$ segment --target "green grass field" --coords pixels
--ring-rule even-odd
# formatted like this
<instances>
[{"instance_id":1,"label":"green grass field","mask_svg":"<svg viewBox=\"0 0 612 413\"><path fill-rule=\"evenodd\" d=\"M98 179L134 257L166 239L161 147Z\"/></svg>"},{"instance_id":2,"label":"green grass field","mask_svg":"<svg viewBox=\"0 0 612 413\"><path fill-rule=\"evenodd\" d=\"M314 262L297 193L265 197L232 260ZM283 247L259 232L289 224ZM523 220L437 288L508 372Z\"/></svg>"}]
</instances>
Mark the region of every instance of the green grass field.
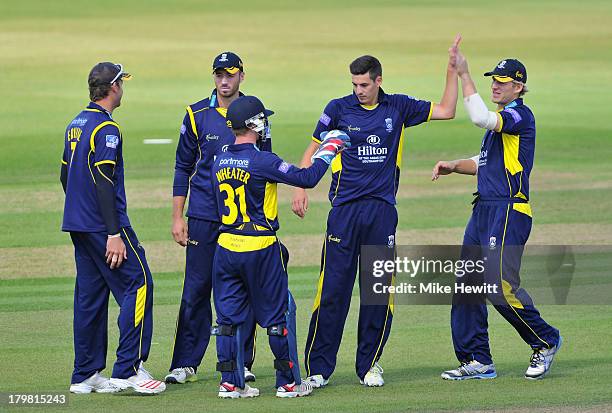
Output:
<instances>
[{"instance_id":1,"label":"green grass field","mask_svg":"<svg viewBox=\"0 0 612 413\"><path fill-rule=\"evenodd\" d=\"M484 1L319 1L305 2L117 1L104 2L29 0L2 5L0 15L0 240L0 392L67 391L72 367L72 293L75 273L69 236L59 231L63 199L58 177L65 125L88 102L86 74L97 61L111 60L123 63L135 78L127 84L122 106L113 115L123 129L129 214L147 253L156 284L153 346L147 368L160 378L168 368L182 281L183 251L169 236L172 175L176 140L185 105L207 97L211 90L210 63L220 51L235 50L244 60L247 77L242 91L259 96L274 111L273 141L277 154L297 163L326 101L351 92L348 65L353 58L366 53L379 57L384 65L384 90L438 101L442 93L448 48L456 32L464 36L463 48L482 96L488 96L488 81L479 76L504 57L519 57L528 67L530 91L526 99L536 115L538 128L536 161L531 184L534 225L531 244L612 244L612 154L609 95L612 78L612 4L603 0L533 2L522 0L502 5ZM265 340L260 340L255 370L262 395L258 400L230 402L217 400L214 345L206 354L197 383L171 387L162 395L148 398L126 395L70 397L69 409L83 411L149 410L234 411L238 408L253 411L362 411L366 412L488 410L612 411L611 306L541 306L545 318L561 330L566 342L548 379L531 383L522 378L531 352L511 327L492 310L490 317L492 348L500 377L488 382L448 383L438 378L441 371L456 364L450 338L448 306L397 306L392 334L382 359L387 384L378 390L360 387L353 368L356 339L356 305L352 306L332 385L303 400L286 401L274 399L272 359ZM429 171L437 160L470 156L478 152L482 133L470 124L460 103L455 120L411 128L406 138L398 206L400 217L397 240L399 244L459 244L469 213L474 179L450 176L431 184ZM303 222L290 213L290 190L279 191L280 235L291 250L290 284L298 303L298 336L302 352L317 278L320 247L328 205L325 196L329 178L311 192L311 208ZM114 323L110 321L109 368L118 338ZM173 138L172 145L143 145L144 138ZM118 309L114 305L108 317L116 319Z\"/></svg>"}]
</instances>

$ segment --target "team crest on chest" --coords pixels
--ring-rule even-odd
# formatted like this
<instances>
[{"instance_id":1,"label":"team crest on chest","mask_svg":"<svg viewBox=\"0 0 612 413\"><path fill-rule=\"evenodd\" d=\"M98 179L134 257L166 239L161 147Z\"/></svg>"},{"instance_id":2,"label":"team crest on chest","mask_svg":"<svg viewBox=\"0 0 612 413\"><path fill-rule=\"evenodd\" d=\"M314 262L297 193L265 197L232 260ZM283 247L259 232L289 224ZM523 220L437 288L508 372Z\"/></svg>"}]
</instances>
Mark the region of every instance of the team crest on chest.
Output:
<instances>
[{"instance_id":1,"label":"team crest on chest","mask_svg":"<svg viewBox=\"0 0 612 413\"><path fill-rule=\"evenodd\" d=\"M393 131L392 118L386 118L385 121L386 127L386 131L390 133Z\"/></svg>"}]
</instances>

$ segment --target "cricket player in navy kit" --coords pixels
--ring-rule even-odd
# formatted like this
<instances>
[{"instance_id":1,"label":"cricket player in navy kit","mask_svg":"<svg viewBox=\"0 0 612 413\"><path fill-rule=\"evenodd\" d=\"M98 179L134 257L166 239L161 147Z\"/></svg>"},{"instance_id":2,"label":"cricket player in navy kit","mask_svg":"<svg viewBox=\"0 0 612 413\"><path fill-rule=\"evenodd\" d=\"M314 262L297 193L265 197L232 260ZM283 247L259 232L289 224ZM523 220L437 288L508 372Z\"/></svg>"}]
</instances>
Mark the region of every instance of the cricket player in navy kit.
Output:
<instances>
[{"instance_id":1,"label":"cricket player in navy kit","mask_svg":"<svg viewBox=\"0 0 612 413\"><path fill-rule=\"evenodd\" d=\"M464 234L462 258L468 260L486 259L484 274L467 274L456 283L473 283L484 282L497 287L497 293L486 295L497 310L517 331L533 352L525 375L526 379L540 379L546 375L562 342L559 331L543 320L528 294L520 285L519 273L523 249L531 231L532 221L529 181L534 159L536 132L534 114L524 103L522 97L527 91L527 73L524 65L516 59L504 59L484 76L492 76L492 101L497 104L497 112L488 111L470 76L466 59L459 51L457 57L457 71L461 79L465 106L471 120L476 126L486 129L482 142L480 154L472 158L438 163L434 167L432 179L454 172L478 176L478 186L474 209ZM456 355L461 364L458 368L442 372L442 378L450 380L481 379L495 378L497 374L490 352L488 336L487 307L484 301L476 302L464 295L455 294L451 314L452 338Z\"/></svg>"},{"instance_id":2,"label":"cricket player in navy kit","mask_svg":"<svg viewBox=\"0 0 612 413\"><path fill-rule=\"evenodd\" d=\"M222 221L213 268L213 287L218 326L213 327L213 333L217 335L218 370L222 375L218 396L224 398L258 397L260 391L245 384L242 372L243 356L242 336L250 306L253 310L257 323L267 330L270 346L275 358L277 397L293 397L306 396L312 392L312 385L301 381L296 338L296 306L288 288L288 277L281 245L275 234L279 227L277 215L277 183L306 187L314 187L325 173L332 158L349 144L347 135L337 130L321 135L323 141L313 158L313 165L309 168L301 169L287 163L273 153L260 151L259 147L269 135L268 115L272 115L255 96L243 96L234 101L229 107L227 116L237 141L215 159L212 172L214 188Z\"/></svg>"},{"instance_id":3,"label":"cricket player in navy kit","mask_svg":"<svg viewBox=\"0 0 612 413\"><path fill-rule=\"evenodd\" d=\"M139 393L153 394L165 391L165 384L152 378L142 365L148 358L151 343L152 329L153 282L143 248L131 226L128 216L124 183L124 167L122 153L123 137L118 125L112 118L112 111L120 105L123 92L123 81L131 78L119 64L105 62L95 65L88 76L91 103L69 123L65 133L65 145L62 159L61 180L65 195L65 203L62 230L69 232L75 249L76 277L74 300L74 335L75 361L70 390L74 393L112 393L131 388ZM108 309L109 293L112 293L120 308L118 323L120 333L116 360L110 381L99 373L105 369L108 341Z\"/></svg>"},{"instance_id":4,"label":"cricket player in navy kit","mask_svg":"<svg viewBox=\"0 0 612 413\"><path fill-rule=\"evenodd\" d=\"M227 124L226 113L230 104L241 95L239 89L244 77L243 61L234 53L225 51L215 58L212 65L215 88L210 97L188 106L181 128L177 149L173 190L173 222L172 233L175 240L179 245L186 247L186 262L180 309L178 314L170 373L164 379L169 383L182 383L197 381L196 371L201 362L209 343L212 320L211 298L212 280L212 263L219 233L220 220L211 183L211 168L213 161L235 138ZM250 372L255 356L255 322L252 316L245 326L245 376L247 381L255 381L255 376ZM184 206L189 193L189 204L187 212L188 222L183 219ZM270 151L272 140L268 139L262 149Z\"/></svg>"},{"instance_id":5,"label":"cricket player in navy kit","mask_svg":"<svg viewBox=\"0 0 612 413\"><path fill-rule=\"evenodd\" d=\"M454 118L457 96L457 77L454 67L454 52L460 40L458 36L449 51L449 62L444 93L440 104L416 99L406 95L385 93L382 89L382 68L380 62L372 56L361 56L351 63L353 94L333 100L325 107L313 134L313 141L306 151L301 166L308 166L311 154L317 149L319 133L337 128L348 134L351 140L351 149L345 151L331 163L332 181L328 197L331 203L321 261L321 269L305 351L305 362L308 379L315 388L326 385L335 368L336 358L349 308L361 247L365 245L384 245L394 250L397 221L396 196L399 182L403 144L407 128L432 120ZM383 371L378 363L389 335L393 314L393 296L389 296L388 305L361 305L359 313L356 372L362 384L368 386L382 386L384 382L382 375ZM305 191L299 189L294 197L293 211L302 218L308 206Z\"/></svg>"}]
</instances>

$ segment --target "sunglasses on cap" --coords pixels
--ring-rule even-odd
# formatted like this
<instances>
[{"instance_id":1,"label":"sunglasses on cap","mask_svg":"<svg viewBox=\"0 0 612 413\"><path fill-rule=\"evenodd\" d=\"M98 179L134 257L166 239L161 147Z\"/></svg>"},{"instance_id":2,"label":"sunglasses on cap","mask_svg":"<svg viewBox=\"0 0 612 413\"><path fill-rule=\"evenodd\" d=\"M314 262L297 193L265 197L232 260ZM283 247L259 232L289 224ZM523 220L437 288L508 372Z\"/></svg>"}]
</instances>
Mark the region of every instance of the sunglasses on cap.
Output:
<instances>
[{"instance_id":1,"label":"sunglasses on cap","mask_svg":"<svg viewBox=\"0 0 612 413\"><path fill-rule=\"evenodd\" d=\"M114 66L119 68L119 72L117 74L110 82L111 85L118 81L119 80L130 80L132 76L128 73L123 71L123 67L122 64L114 64L116 65Z\"/></svg>"}]
</instances>

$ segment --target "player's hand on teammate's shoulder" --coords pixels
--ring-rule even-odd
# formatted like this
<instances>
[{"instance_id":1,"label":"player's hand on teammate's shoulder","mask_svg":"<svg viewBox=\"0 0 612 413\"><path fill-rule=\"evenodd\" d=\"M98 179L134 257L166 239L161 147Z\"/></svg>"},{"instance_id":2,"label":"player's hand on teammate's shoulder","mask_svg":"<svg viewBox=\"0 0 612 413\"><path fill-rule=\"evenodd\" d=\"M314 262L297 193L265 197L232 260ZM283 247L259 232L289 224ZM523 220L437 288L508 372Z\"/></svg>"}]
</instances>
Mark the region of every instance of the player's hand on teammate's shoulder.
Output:
<instances>
[{"instance_id":1,"label":"player's hand on teammate's shoulder","mask_svg":"<svg viewBox=\"0 0 612 413\"><path fill-rule=\"evenodd\" d=\"M179 217L181 218L173 218L172 233L175 242L184 247L187 245L188 239L188 229L187 224L184 219L185 218Z\"/></svg>"},{"instance_id":2,"label":"player's hand on teammate's shoulder","mask_svg":"<svg viewBox=\"0 0 612 413\"><path fill-rule=\"evenodd\" d=\"M105 255L107 264L109 264L111 269L118 268L122 264L124 260L127 260L127 250L125 244L120 236L109 236L107 240L106 249Z\"/></svg>"}]
</instances>

